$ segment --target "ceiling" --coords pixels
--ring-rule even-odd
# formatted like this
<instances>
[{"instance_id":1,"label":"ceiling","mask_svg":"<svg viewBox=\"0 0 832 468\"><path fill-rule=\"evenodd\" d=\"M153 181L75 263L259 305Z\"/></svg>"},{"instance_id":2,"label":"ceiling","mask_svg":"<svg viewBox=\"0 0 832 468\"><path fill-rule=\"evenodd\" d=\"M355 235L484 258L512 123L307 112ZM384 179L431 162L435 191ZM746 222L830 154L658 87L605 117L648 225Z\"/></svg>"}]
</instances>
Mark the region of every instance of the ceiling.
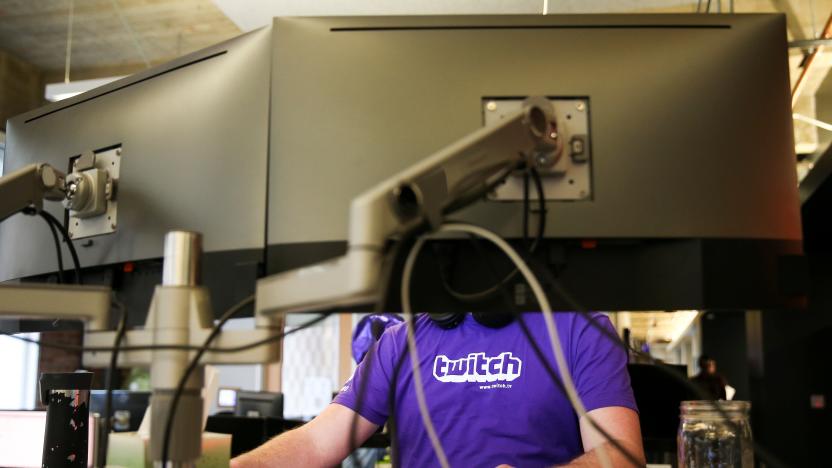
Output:
<instances>
[{"instance_id":1,"label":"ceiling","mask_svg":"<svg viewBox=\"0 0 832 468\"><path fill-rule=\"evenodd\" d=\"M57 72L63 77L66 55L70 5L73 4L71 64L70 71L93 70L125 69L129 72L154 64L158 64L238 35L241 31L209 0L0 0L0 48L36 66L46 73Z\"/></svg>"},{"instance_id":2,"label":"ceiling","mask_svg":"<svg viewBox=\"0 0 832 468\"><path fill-rule=\"evenodd\" d=\"M101 70L105 74L120 68L129 72L160 63L230 38L241 33L267 24L274 15L370 15L389 14L542 13L545 7L549 13L694 12L699 2L674 0L318 0L0 0L0 48L38 67L42 71L63 77L65 66L70 7L73 6L71 62L70 72L82 73L84 79L98 76L90 70ZM821 29L832 7L832 0L714 0L701 2L702 8L710 2L712 11L727 11L732 2L737 12L787 12L791 36L794 40L809 38Z\"/></svg>"}]
</instances>

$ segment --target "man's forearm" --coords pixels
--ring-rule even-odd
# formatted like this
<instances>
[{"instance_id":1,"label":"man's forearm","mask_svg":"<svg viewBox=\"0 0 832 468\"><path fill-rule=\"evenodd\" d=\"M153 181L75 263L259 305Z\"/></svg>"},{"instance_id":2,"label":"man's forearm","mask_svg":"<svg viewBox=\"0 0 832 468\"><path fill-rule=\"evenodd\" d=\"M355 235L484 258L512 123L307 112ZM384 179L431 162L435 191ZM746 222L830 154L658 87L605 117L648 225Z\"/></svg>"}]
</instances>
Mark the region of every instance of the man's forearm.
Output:
<instances>
[{"instance_id":1,"label":"man's forearm","mask_svg":"<svg viewBox=\"0 0 832 468\"><path fill-rule=\"evenodd\" d=\"M337 465L349 454L353 447L360 446L379 426L354 413L351 409L339 404L329 404L316 418L297 429L282 434L272 439L256 449L232 460L231 466L235 468L257 468L291 466L330 466ZM351 444L347 437L351 432L356 434L355 442ZM353 429L352 424L358 425Z\"/></svg>"},{"instance_id":2,"label":"man's forearm","mask_svg":"<svg viewBox=\"0 0 832 468\"><path fill-rule=\"evenodd\" d=\"M612 467L626 467L631 468L634 466L632 461L618 449L608 442L603 443L603 444L573 460L569 463L561 466L565 468L597 467L602 466L600 461L599 448L605 450ZM637 458L639 462L638 466L642 467L646 465L641 447L631 447L622 441L617 441L629 452Z\"/></svg>"},{"instance_id":3,"label":"man's forearm","mask_svg":"<svg viewBox=\"0 0 832 468\"><path fill-rule=\"evenodd\" d=\"M276 437L254 450L233 459L230 464L231 468L260 468L286 466L321 466L325 462L321 460L313 442L309 438L307 432L302 427L285 433Z\"/></svg>"}]
</instances>

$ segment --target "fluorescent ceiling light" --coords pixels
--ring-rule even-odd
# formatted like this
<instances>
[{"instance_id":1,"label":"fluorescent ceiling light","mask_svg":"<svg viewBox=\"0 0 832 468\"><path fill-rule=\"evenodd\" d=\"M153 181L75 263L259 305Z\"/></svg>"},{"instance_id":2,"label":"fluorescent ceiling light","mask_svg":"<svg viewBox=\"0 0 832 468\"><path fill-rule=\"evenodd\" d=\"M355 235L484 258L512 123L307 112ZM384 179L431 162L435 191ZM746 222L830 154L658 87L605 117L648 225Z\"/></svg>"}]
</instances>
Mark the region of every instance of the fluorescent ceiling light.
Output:
<instances>
[{"instance_id":1,"label":"fluorescent ceiling light","mask_svg":"<svg viewBox=\"0 0 832 468\"><path fill-rule=\"evenodd\" d=\"M673 348L676 344L690 328L699 314L699 311L678 311L673 313L672 323L670 327L670 331L667 336L670 340L669 348Z\"/></svg>"},{"instance_id":2,"label":"fluorescent ceiling light","mask_svg":"<svg viewBox=\"0 0 832 468\"><path fill-rule=\"evenodd\" d=\"M66 83L55 83L46 85L45 94L45 98L52 102L60 101L99 87L122 78L122 76L95 79L74 81Z\"/></svg>"},{"instance_id":3,"label":"fluorescent ceiling light","mask_svg":"<svg viewBox=\"0 0 832 468\"><path fill-rule=\"evenodd\" d=\"M832 124L816 119L797 113L793 113L793 119L801 121L808 123L817 127L828 131L832 131Z\"/></svg>"}]
</instances>

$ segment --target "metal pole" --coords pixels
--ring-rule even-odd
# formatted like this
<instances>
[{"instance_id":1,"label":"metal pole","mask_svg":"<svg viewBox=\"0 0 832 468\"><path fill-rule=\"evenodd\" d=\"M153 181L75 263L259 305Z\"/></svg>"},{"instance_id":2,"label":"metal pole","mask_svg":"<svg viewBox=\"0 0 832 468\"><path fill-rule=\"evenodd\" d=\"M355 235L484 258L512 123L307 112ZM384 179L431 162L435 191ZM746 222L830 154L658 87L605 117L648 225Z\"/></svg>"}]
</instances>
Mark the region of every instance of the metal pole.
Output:
<instances>
[{"instance_id":1,"label":"metal pole","mask_svg":"<svg viewBox=\"0 0 832 468\"><path fill-rule=\"evenodd\" d=\"M164 251L164 260L162 284L166 286L186 286L191 287L200 285L200 258L202 250L202 237L200 233L185 231L171 231L165 236Z\"/></svg>"},{"instance_id":2,"label":"metal pole","mask_svg":"<svg viewBox=\"0 0 832 468\"><path fill-rule=\"evenodd\" d=\"M73 27L74 17L74 0L69 0L69 13L68 17L67 38L66 45L65 68L65 83L69 83L70 81L71 50L72 44Z\"/></svg>"}]
</instances>

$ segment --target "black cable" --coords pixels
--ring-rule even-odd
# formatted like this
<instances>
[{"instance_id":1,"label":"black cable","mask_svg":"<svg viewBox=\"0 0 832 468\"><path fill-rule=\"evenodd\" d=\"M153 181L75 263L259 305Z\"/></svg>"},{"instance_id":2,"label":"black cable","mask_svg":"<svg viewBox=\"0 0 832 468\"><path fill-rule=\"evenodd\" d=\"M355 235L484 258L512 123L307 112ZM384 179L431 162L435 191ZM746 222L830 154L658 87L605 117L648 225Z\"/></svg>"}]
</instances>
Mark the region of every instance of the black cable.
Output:
<instances>
[{"instance_id":1,"label":"black cable","mask_svg":"<svg viewBox=\"0 0 832 468\"><path fill-rule=\"evenodd\" d=\"M408 231L393 243L386 254L380 275L379 298L374 307L376 313L383 313L386 307L388 294L393 272L400 253L405 244L410 244L415 231ZM355 407L350 427L349 436L350 457L353 464L359 466L360 464L355 456L355 451L360 445L357 440L358 419L363 403L363 399L367 390L369 376L364 375L358 384ZM369 373L377 348L378 340L367 352L361 364ZM395 428L395 416L392 412L388 417L392 421ZM395 385L395 380L391 380L391 386ZM397 367L401 365L401 360ZM397 369L394 374L398 373Z\"/></svg>"},{"instance_id":2,"label":"black cable","mask_svg":"<svg viewBox=\"0 0 832 468\"><path fill-rule=\"evenodd\" d=\"M534 253L545 235L546 221L546 201L542 181L540 175L533 167L529 167L524 175L523 223L523 238L525 243L528 235L529 199L527 178L530 174L535 185L539 203L539 219L536 237L528 249L530 253ZM516 267L501 280L489 287L479 291L468 293L458 291L451 285L444 268L440 268L439 273L444 291L456 300L469 303L486 300L498 294L501 288L513 280L520 271Z\"/></svg>"},{"instance_id":3,"label":"black cable","mask_svg":"<svg viewBox=\"0 0 832 468\"><path fill-rule=\"evenodd\" d=\"M111 413L112 405L112 396L114 384L114 376L117 371L117 362L119 351L119 347L127 330L127 326L128 314L126 306L115 298L115 293L112 301L121 312L121 317L114 345L115 350L111 353L111 359L108 371L106 385L105 404L101 432L102 436L99 440L98 451L98 467L106 467L106 463L108 447L109 435L111 431L112 419Z\"/></svg>"},{"instance_id":4,"label":"black cable","mask_svg":"<svg viewBox=\"0 0 832 468\"><path fill-rule=\"evenodd\" d=\"M49 227L52 234L53 239L55 246L57 258L58 268L58 279L61 284L65 283L65 276L63 260L63 255L59 237L58 238L58 233L56 228L48 217L43 214L41 211L39 214Z\"/></svg>"},{"instance_id":5,"label":"black cable","mask_svg":"<svg viewBox=\"0 0 832 468\"><path fill-rule=\"evenodd\" d=\"M51 220L33 207L28 207L21 210L21 213L31 216L40 215L49 227L53 238L57 257L58 269L58 283L61 284L65 283L65 277L62 251L57 231Z\"/></svg>"},{"instance_id":6,"label":"black cable","mask_svg":"<svg viewBox=\"0 0 832 468\"><path fill-rule=\"evenodd\" d=\"M67 351L90 352L113 352L117 348L109 346L89 346L43 343L39 341L0 330L0 334L21 341L33 344L43 348L61 349ZM210 347L206 351L214 353L235 353L244 351L270 343L274 341L278 341L283 338L283 333L278 333L249 344L226 348ZM122 346L118 349L123 352L135 351L164 350L199 351L203 347L196 345L134 345L132 346ZM326 318L329 314L322 314L312 321L316 323L321 321Z\"/></svg>"},{"instance_id":7,"label":"black cable","mask_svg":"<svg viewBox=\"0 0 832 468\"><path fill-rule=\"evenodd\" d=\"M706 9L705 13L710 13L711 0L707 0Z\"/></svg>"},{"instance_id":8,"label":"black cable","mask_svg":"<svg viewBox=\"0 0 832 468\"><path fill-rule=\"evenodd\" d=\"M532 257L526 257L526 261L538 274L542 274L558 291L567 302L569 306L587 320L589 324L601 332L604 337L608 339L614 344L645 358L659 369L679 382L694 393L700 399L705 400L709 399L701 389L683 377L678 375L674 370L667 368L665 364L658 361L647 354L632 348L627 344L623 343L618 336L594 321L591 316L568 292L549 270L541 265ZM784 468L788 466L754 440L753 445L756 454L774 468ZM637 459L600 428L592 420L588 418L591 424L606 440L623 454L632 462ZM735 431L739 429L727 413L718 402L714 402L713 407L718 411L725 422ZM504 294L508 304L513 308L514 304L510 297ZM479 255L487 261L487 256L481 254ZM547 368L548 362L541 359ZM549 377L555 377L553 371ZM562 389L560 385L556 384L557 388ZM534 342L530 340L534 347Z\"/></svg>"},{"instance_id":9,"label":"black cable","mask_svg":"<svg viewBox=\"0 0 832 468\"><path fill-rule=\"evenodd\" d=\"M471 190L467 193L457 193L451 194L449 203L441 209L443 215L449 214L465 207L483 198L493 191L500 185L513 173L517 170L523 168L523 162L513 162L506 163L504 169L490 182L482 184L475 190Z\"/></svg>"},{"instance_id":10,"label":"black cable","mask_svg":"<svg viewBox=\"0 0 832 468\"><path fill-rule=\"evenodd\" d=\"M573 309L587 319L591 325L601 331L603 335L609 339L615 344L623 346L626 351L632 351L638 355L644 356L647 360L694 392L698 398L707 400L702 390L670 369L665 368L663 363L659 363L652 357L632 348L627 344L622 343L617 335L610 336L609 331L595 322L583 308L567 294L567 292L554 277L546 267L537 269L550 281L552 285L559 288L562 295ZM775 468L786 467L784 463L755 441L753 443L755 453ZM715 402L714 406L728 425L735 430L739 429L730 417L719 404ZM536 261L530 256L527 260L530 265L536 265ZM605 439L614 445L614 440L605 435ZM541 222L545 217L545 212L541 208ZM444 286L446 282L444 277L440 274ZM542 201L546 198L541 194L539 199ZM707 9L710 10L710 0L708 0ZM595 430L601 429L593 423ZM538 186L542 189L542 183ZM510 305L514 303L509 300ZM621 452L627 455L626 451ZM486 259L485 255L480 255ZM445 287L446 291L450 288Z\"/></svg>"},{"instance_id":11,"label":"black cable","mask_svg":"<svg viewBox=\"0 0 832 468\"><path fill-rule=\"evenodd\" d=\"M56 228L53 225L47 218L44 218L51 231L56 250L58 267L58 283L61 284L65 283L65 275L64 270L62 249Z\"/></svg>"},{"instance_id":12,"label":"black cable","mask_svg":"<svg viewBox=\"0 0 832 468\"><path fill-rule=\"evenodd\" d=\"M396 383L402 367L409 355L409 351L406 340L403 341L403 349L401 350L399 359L394 367L393 373L388 391L388 397L390 418L388 423L391 445L391 460L394 467L398 466L398 460L400 459L397 435L397 430L395 418L396 404L395 406L396 390ZM416 331L414 327L414 333Z\"/></svg>"},{"instance_id":13,"label":"black cable","mask_svg":"<svg viewBox=\"0 0 832 468\"><path fill-rule=\"evenodd\" d=\"M79 352L113 352L117 349L112 346L89 346L48 343L17 335L13 333L0 330L0 334L17 340L36 345L42 348L47 348ZM197 351L201 347L194 345L136 345L134 346L122 346L118 348L121 352L134 351L165 350ZM213 348L208 351L215 352L236 352L234 351L227 351L222 348Z\"/></svg>"},{"instance_id":14,"label":"black cable","mask_svg":"<svg viewBox=\"0 0 832 468\"><path fill-rule=\"evenodd\" d=\"M395 386L401 369L409 352L405 343L404 348L400 354L397 362L394 367L388 390L388 425L392 454L391 458L393 466L397 466L397 450L396 429L395 406L394 400L395 396ZM357 439L357 426L363 399L366 393L369 379L369 375L363 375L361 380L358 384L358 390L356 394L356 405L352 419L349 436L351 462L356 466L360 466L360 464L355 456L355 452L360 446ZM377 351L377 346L372 346L362 361L368 371L375 357L370 355Z\"/></svg>"},{"instance_id":15,"label":"black cable","mask_svg":"<svg viewBox=\"0 0 832 468\"><path fill-rule=\"evenodd\" d=\"M562 382L553 369L540 348L536 342L523 318L522 314L518 309L505 285L501 285L500 290L504 301L520 324L522 332L553 382L562 395L568 399L568 395ZM640 460L617 440L612 437L606 430L599 426L595 420L587 414L586 419L595 430L611 445L623 455L631 463L636 467L644 466ZM497 273L492 263L488 261L478 239L468 236L474 246L478 251L480 257L484 258L490 272L496 279Z\"/></svg>"},{"instance_id":16,"label":"black cable","mask_svg":"<svg viewBox=\"0 0 832 468\"><path fill-rule=\"evenodd\" d=\"M712 400L700 387L694 384L666 364L639 350L632 348L628 343L624 343L617 335L596 322L587 311L571 294L563 285L545 266L541 265L534 259L529 259L528 264L537 272L543 275L561 297L567 302L569 306L583 317L607 339L627 352L631 352L645 359L652 365L690 390L701 400ZM753 441L754 452L768 465L777 468L785 468L789 466L757 442ZM728 426L735 431L740 430L736 424L718 401L713 401L712 406L720 415Z\"/></svg>"},{"instance_id":17,"label":"black cable","mask_svg":"<svg viewBox=\"0 0 832 468\"><path fill-rule=\"evenodd\" d=\"M187 345L148 345L113 347L88 347L76 345L68 345L45 343L0 330L0 334L17 340L37 345L42 348L50 348L70 351L93 352L118 352L156 350L167 350L196 351L199 358L204 352L225 353L234 353L243 351L267 344L273 341L278 341L291 334L314 325L327 318L330 314L322 314L296 328L286 332L276 334L249 344L235 347L221 348L205 347L211 342L207 340L203 346ZM166 429L165 444L169 438L169 434ZM194 370L187 370L188 376Z\"/></svg>"},{"instance_id":18,"label":"black cable","mask_svg":"<svg viewBox=\"0 0 832 468\"><path fill-rule=\"evenodd\" d=\"M209 345L219 334L222 328L228 320L232 318L255 300L255 296L252 295L239 302L223 313L219 320L214 326L203 344L192 359L179 381L173 397L166 421L164 435L164 441L162 455L162 466L166 466L168 460L169 446L175 412L187 381L198 365L201 358L209 349ZM329 316L329 314L325 314L314 318L295 328L280 334L280 339L314 325Z\"/></svg>"},{"instance_id":19,"label":"black cable","mask_svg":"<svg viewBox=\"0 0 832 468\"><path fill-rule=\"evenodd\" d=\"M175 390L167 416L164 431L162 457L162 468L167 466L169 450L169 445L174 417L180 399L187 381L198 365L199 361L211 343L220 332L222 327L226 324L228 320L240 312L247 306L255 301L255 295L250 295L230 308L222 314L219 320L214 326L206 339L200 349L190 361Z\"/></svg>"},{"instance_id":20,"label":"black cable","mask_svg":"<svg viewBox=\"0 0 832 468\"><path fill-rule=\"evenodd\" d=\"M522 314L517 309L511 297L510 292L506 289L507 281L497 283L497 290L502 293L502 297L512 311L512 314L518 317L524 334L555 384L564 396L568 396L562 382L558 378L530 333L522 318ZM539 173L533 168L528 169L534 179L540 204L538 227L538 236L533 247L542 240L545 233L545 228L547 211L545 205L545 193ZM635 466L641 466L640 462L636 456L631 453L587 415L587 419L592 427L597 431L612 445L618 450ZM490 272L495 279L498 277L495 269L482 250L478 240L469 236L475 247L479 252L479 256L486 262ZM451 289L440 273L440 278L446 291ZM516 268L512 274L516 274L518 270ZM524 203L524 210L529 207Z\"/></svg>"},{"instance_id":21,"label":"black cable","mask_svg":"<svg viewBox=\"0 0 832 468\"><path fill-rule=\"evenodd\" d=\"M512 163L507 169L490 183L483 186L481 190L470 194L446 206L443 211L443 215L461 208L486 195L497 187L518 168L517 164ZM406 346L394 368L393 375L390 382L389 397L390 409L388 417L388 424L391 434L391 443L393 466L397 464L397 444L395 430L395 385L401 368L408 353ZM349 434L350 451L353 463L357 464L353 454L358 445L356 438L358 418L367 386L368 376L362 376L356 395L356 402ZM403 244L411 243L415 230L408 230L396 244L393 252L389 255L387 263L391 269ZM541 207L541 219L545 220L545 199L542 184L539 175L535 170L534 175ZM375 345L365 356L364 361L360 364L369 370L375 357ZM386 294L390 279L390 273L382 274L382 294ZM538 224L539 231L535 244L542 238L545 227L545 221ZM386 301L380 300L377 304L377 312L382 312ZM452 287L448 294L453 295Z\"/></svg>"},{"instance_id":22,"label":"black cable","mask_svg":"<svg viewBox=\"0 0 832 468\"><path fill-rule=\"evenodd\" d=\"M529 170L523 172L523 199L522 222L522 236L524 244L524 248L529 249L531 248L528 244L529 231L530 205L529 182Z\"/></svg>"},{"instance_id":23,"label":"black cable","mask_svg":"<svg viewBox=\"0 0 832 468\"><path fill-rule=\"evenodd\" d=\"M696 13L700 13L701 11L701 6L702 0L698 0L697 2Z\"/></svg>"},{"instance_id":24,"label":"black cable","mask_svg":"<svg viewBox=\"0 0 832 468\"><path fill-rule=\"evenodd\" d=\"M75 273L75 284L82 284L81 270L77 252L66 228L50 213L46 211L40 211L41 215L48 219L58 230L62 236L69 249L73 262Z\"/></svg>"},{"instance_id":25,"label":"black cable","mask_svg":"<svg viewBox=\"0 0 832 468\"><path fill-rule=\"evenodd\" d=\"M547 360L539 346L535 341L521 313L514 308L514 312L525 338L531 345L533 350L538 358L543 364L548 375L562 395L568 399L566 389ZM599 425L591 416L587 414L586 419L595 431L602 435L606 441L618 451L635 467L642 467L643 465L636 455L623 446L620 442Z\"/></svg>"}]
</instances>

